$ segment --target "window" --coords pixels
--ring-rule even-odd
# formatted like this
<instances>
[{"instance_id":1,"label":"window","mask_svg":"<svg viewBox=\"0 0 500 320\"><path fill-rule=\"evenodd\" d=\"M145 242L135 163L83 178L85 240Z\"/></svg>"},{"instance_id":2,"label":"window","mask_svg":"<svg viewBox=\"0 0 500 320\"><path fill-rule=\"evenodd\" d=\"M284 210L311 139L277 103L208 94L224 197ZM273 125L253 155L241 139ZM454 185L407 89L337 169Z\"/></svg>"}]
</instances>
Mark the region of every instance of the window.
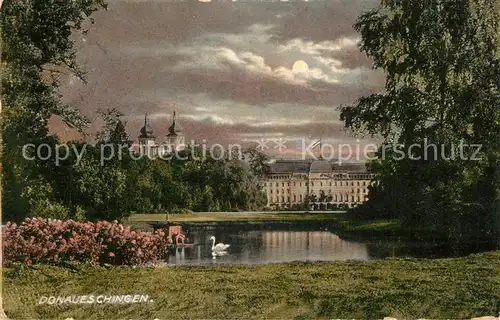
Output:
<instances>
[{"instance_id":1,"label":"window","mask_svg":"<svg viewBox=\"0 0 500 320\"><path fill-rule=\"evenodd\" d=\"M287 200L287 202L290 202L290 197L288 195Z\"/></svg>"},{"instance_id":2,"label":"window","mask_svg":"<svg viewBox=\"0 0 500 320\"><path fill-rule=\"evenodd\" d=\"M294 182L293 184L294 188L296 186L296 182Z\"/></svg>"},{"instance_id":3,"label":"window","mask_svg":"<svg viewBox=\"0 0 500 320\"><path fill-rule=\"evenodd\" d=\"M273 192L273 190L271 188L270 191L271 195Z\"/></svg>"},{"instance_id":4,"label":"window","mask_svg":"<svg viewBox=\"0 0 500 320\"><path fill-rule=\"evenodd\" d=\"M284 187L284 182L282 182L282 187Z\"/></svg>"},{"instance_id":5,"label":"window","mask_svg":"<svg viewBox=\"0 0 500 320\"><path fill-rule=\"evenodd\" d=\"M335 180L334 185L335 186L337 186L337 182Z\"/></svg>"},{"instance_id":6,"label":"window","mask_svg":"<svg viewBox=\"0 0 500 320\"><path fill-rule=\"evenodd\" d=\"M296 195L294 193L293 197L293 201L296 202Z\"/></svg>"},{"instance_id":7,"label":"window","mask_svg":"<svg viewBox=\"0 0 500 320\"><path fill-rule=\"evenodd\" d=\"M340 182L340 186L342 186L342 182Z\"/></svg>"},{"instance_id":8,"label":"window","mask_svg":"<svg viewBox=\"0 0 500 320\"><path fill-rule=\"evenodd\" d=\"M290 186L290 182L288 182L287 186Z\"/></svg>"},{"instance_id":9,"label":"window","mask_svg":"<svg viewBox=\"0 0 500 320\"><path fill-rule=\"evenodd\" d=\"M320 182L320 186L323 187L323 182Z\"/></svg>"},{"instance_id":10,"label":"window","mask_svg":"<svg viewBox=\"0 0 500 320\"><path fill-rule=\"evenodd\" d=\"M343 199L341 193L339 196L339 200L341 203Z\"/></svg>"},{"instance_id":11,"label":"window","mask_svg":"<svg viewBox=\"0 0 500 320\"><path fill-rule=\"evenodd\" d=\"M279 197L277 196L276 195L275 200L276 203L279 202Z\"/></svg>"},{"instance_id":12,"label":"window","mask_svg":"<svg viewBox=\"0 0 500 320\"><path fill-rule=\"evenodd\" d=\"M300 194L299 197L299 201L302 202L303 201L302 194Z\"/></svg>"},{"instance_id":13,"label":"window","mask_svg":"<svg viewBox=\"0 0 500 320\"><path fill-rule=\"evenodd\" d=\"M363 181L363 186L366 186L366 181Z\"/></svg>"},{"instance_id":14,"label":"window","mask_svg":"<svg viewBox=\"0 0 500 320\"><path fill-rule=\"evenodd\" d=\"M278 190L277 188L276 193L279 194L279 189Z\"/></svg>"},{"instance_id":15,"label":"window","mask_svg":"<svg viewBox=\"0 0 500 320\"><path fill-rule=\"evenodd\" d=\"M284 202L284 196L281 197L282 202Z\"/></svg>"},{"instance_id":16,"label":"window","mask_svg":"<svg viewBox=\"0 0 500 320\"><path fill-rule=\"evenodd\" d=\"M360 186L360 182L358 180L357 185L358 186Z\"/></svg>"},{"instance_id":17,"label":"window","mask_svg":"<svg viewBox=\"0 0 500 320\"><path fill-rule=\"evenodd\" d=\"M279 185L277 181L276 183L276 187L280 186Z\"/></svg>"},{"instance_id":18,"label":"window","mask_svg":"<svg viewBox=\"0 0 500 320\"><path fill-rule=\"evenodd\" d=\"M351 202L354 202L354 196L351 196Z\"/></svg>"},{"instance_id":19,"label":"window","mask_svg":"<svg viewBox=\"0 0 500 320\"><path fill-rule=\"evenodd\" d=\"M330 181L329 185L330 183L330 186L332 186L332 182Z\"/></svg>"},{"instance_id":20,"label":"window","mask_svg":"<svg viewBox=\"0 0 500 320\"><path fill-rule=\"evenodd\" d=\"M352 181L351 184L351 186L354 186L354 181Z\"/></svg>"},{"instance_id":21,"label":"window","mask_svg":"<svg viewBox=\"0 0 500 320\"><path fill-rule=\"evenodd\" d=\"M358 194L357 198L357 202L360 202L360 196Z\"/></svg>"},{"instance_id":22,"label":"window","mask_svg":"<svg viewBox=\"0 0 500 320\"><path fill-rule=\"evenodd\" d=\"M360 193L360 189L358 187L357 191L358 195Z\"/></svg>"},{"instance_id":23,"label":"window","mask_svg":"<svg viewBox=\"0 0 500 320\"><path fill-rule=\"evenodd\" d=\"M311 182L311 186L314 186L314 182Z\"/></svg>"},{"instance_id":24,"label":"window","mask_svg":"<svg viewBox=\"0 0 500 320\"><path fill-rule=\"evenodd\" d=\"M299 186L302 187L302 182L299 182Z\"/></svg>"}]
</instances>

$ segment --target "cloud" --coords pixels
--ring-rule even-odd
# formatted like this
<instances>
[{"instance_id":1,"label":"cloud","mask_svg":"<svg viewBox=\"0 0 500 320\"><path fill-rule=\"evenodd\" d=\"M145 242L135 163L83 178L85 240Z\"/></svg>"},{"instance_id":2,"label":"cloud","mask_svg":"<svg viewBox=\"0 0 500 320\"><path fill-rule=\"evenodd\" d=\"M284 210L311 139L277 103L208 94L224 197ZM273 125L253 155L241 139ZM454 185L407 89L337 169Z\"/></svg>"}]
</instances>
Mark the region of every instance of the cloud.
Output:
<instances>
[{"instance_id":1,"label":"cloud","mask_svg":"<svg viewBox=\"0 0 500 320\"><path fill-rule=\"evenodd\" d=\"M285 82L294 85L306 85L312 80L323 81L327 83L339 83L340 80L327 74L321 68L313 68L300 73L293 72L292 69L281 66L274 69L265 63L265 58L249 51L237 52L226 47L205 47L194 49L182 48L174 53L178 55L184 52L184 59L172 67L167 67L163 70L181 73L186 72L203 72L207 70L230 72L240 72L252 74L249 76L259 76L265 78L273 79L279 82ZM334 70L339 73L348 73L348 70L340 70Z\"/></svg>"},{"instance_id":2,"label":"cloud","mask_svg":"<svg viewBox=\"0 0 500 320\"><path fill-rule=\"evenodd\" d=\"M346 92L346 96L351 100L349 92L354 88L360 88L359 83L368 79L375 79L365 83L365 87L371 87L377 84L378 78L372 74L377 73L363 66L354 68L344 67L341 60L330 56L332 52L339 52L356 47L358 39L342 37L335 41L309 42L298 39L291 40L283 45L271 42L271 32L275 26L255 24L248 27L243 34L206 34L195 38L185 44L174 46L157 44L149 48L144 44L136 48L137 52L147 55L169 57L162 70L166 78L170 78L169 85L173 85L176 89L194 93L209 92L220 98L229 98L250 103L274 103L280 100L289 101L294 98L309 104L324 103L330 92ZM291 67L297 59L304 59L310 65L310 69L295 73ZM329 103L333 104L338 103L338 99L332 99ZM223 87L224 91L218 90Z\"/></svg>"},{"instance_id":3,"label":"cloud","mask_svg":"<svg viewBox=\"0 0 500 320\"><path fill-rule=\"evenodd\" d=\"M324 41L320 42L308 41L304 41L303 39L297 38L287 41L285 45L279 45L278 52L285 53L291 51L297 50L302 53L312 55L320 55L324 53L324 52L339 51L349 48L357 47L360 38L341 37L335 41Z\"/></svg>"},{"instance_id":4,"label":"cloud","mask_svg":"<svg viewBox=\"0 0 500 320\"><path fill-rule=\"evenodd\" d=\"M213 99L209 94L203 93L193 95L185 94L179 95L175 97L177 109L178 117L192 121L203 122L217 124L226 124L243 125L256 128L266 128L271 131L274 126L286 126L291 127L319 123L329 124L336 126L341 124L337 110L329 106L319 106L309 107L294 103L283 103L269 104L265 106L250 105L232 100L225 100ZM146 95L148 99L154 98L157 103L164 106L163 110L158 112L150 113L150 117L158 118L170 118L173 110L170 101L173 98L159 92ZM124 97L131 103L141 104L143 101L139 98L132 98L133 94L129 97Z\"/></svg>"},{"instance_id":5,"label":"cloud","mask_svg":"<svg viewBox=\"0 0 500 320\"><path fill-rule=\"evenodd\" d=\"M79 57L89 71L87 85L76 82L61 88L65 101L77 107L92 119L97 108L117 107L130 118L129 128L133 136L141 126L144 112L150 112L160 136L168 126L174 105L178 106L178 112L186 130L194 136L208 136L218 139L228 139L244 134L279 132L288 137L304 135L333 135L345 138L335 107L340 104L352 102L361 96L381 89L383 81L379 74L370 69L371 61L357 49L357 35L352 26L360 12L376 4L376 0L344 0L304 3L286 3L258 2L224 3L216 1L206 5L197 1L177 2L129 0L125 1L111 1L107 12L97 12L94 16L96 20L85 41L77 41ZM299 72L291 70L296 60L305 60L309 67Z\"/></svg>"}]
</instances>

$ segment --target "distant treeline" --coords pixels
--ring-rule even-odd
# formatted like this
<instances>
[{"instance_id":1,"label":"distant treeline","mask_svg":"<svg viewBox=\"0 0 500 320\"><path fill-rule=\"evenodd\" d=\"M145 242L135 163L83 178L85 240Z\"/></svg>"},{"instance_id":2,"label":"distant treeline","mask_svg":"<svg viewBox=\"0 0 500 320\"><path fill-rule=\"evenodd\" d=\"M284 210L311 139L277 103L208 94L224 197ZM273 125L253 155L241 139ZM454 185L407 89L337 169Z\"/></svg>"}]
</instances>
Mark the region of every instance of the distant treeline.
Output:
<instances>
[{"instance_id":1,"label":"distant treeline","mask_svg":"<svg viewBox=\"0 0 500 320\"><path fill-rule=\"evenodd\" d=\"M60 143L56 137L47 137L43 139L45 154L36 154L36 147L25 148L24 153L29 157L16 157L17 162L8 163L13 158L5 158L6 175L4 177L3 216L4 220L19 221L26 217L40 217L64 219L109 220L120 219L133 212L179 212L183 210L210 211L261 210L266 203L266 198L261 186L261 179L264 174L266 156L253 149L244 150L241 158L227 156L219 161L209 157L202 157L199 149L189 147L167 160L157 159L151 160L146 156L138 157L133 153L123 152L120 157L105 155L107 161L102 161L103 150L112 151L130 143L119 114L116 110L102 112L107 123L99 134L100 142L93 145L76 142L63 144L72 150L67 158L56 162L54 157L48 158L48 149L54 151ZM23 169L23 173L13 170L20 164Z\"/></svg>"}]
</instances>

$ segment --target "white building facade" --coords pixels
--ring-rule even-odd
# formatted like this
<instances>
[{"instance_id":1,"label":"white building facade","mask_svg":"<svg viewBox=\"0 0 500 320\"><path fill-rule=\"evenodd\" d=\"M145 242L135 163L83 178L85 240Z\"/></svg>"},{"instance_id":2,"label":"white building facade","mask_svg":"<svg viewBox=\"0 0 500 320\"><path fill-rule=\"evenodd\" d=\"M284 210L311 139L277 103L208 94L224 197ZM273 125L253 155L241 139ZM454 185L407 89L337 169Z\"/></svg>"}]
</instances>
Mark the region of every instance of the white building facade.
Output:
<instances>
[{"instance_id":1,"label":"white building facade","mask_svg":"<svg viewBox=\"0 0 500 320\"><path fill-rule=\"evenodd\" d=\"M373 175L367 172L364 164L345 164L339 165L326 160L276 160L270 167L270 172L264 184L264 190L267 196L267 206L275 208L292 208L307 203L312 207L319 209L326 209L341 205L353 207L367 200L368 192L368 186L372 183Z\"/></svg>"}]
</instances>

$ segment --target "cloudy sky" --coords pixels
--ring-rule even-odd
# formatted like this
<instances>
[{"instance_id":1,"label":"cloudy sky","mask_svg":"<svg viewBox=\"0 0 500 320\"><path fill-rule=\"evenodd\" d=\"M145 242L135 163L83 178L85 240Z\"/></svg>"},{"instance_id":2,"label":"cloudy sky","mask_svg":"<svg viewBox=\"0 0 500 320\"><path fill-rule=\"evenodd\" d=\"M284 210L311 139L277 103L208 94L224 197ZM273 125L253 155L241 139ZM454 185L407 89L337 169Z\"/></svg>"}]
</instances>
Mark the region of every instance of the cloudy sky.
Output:
<instances>
[{"instance_id":1,"label":"cloudy sky","mask_svg":"<svg viewBox=\"0 0 500 320\"><path fill-rule=\"evenodd\" d=\"M271 140L266 151L285 156L295 154L303 138L309 141L322 137L323 143L354 143L356 139L345 134L336 107L340 104L349 104L361 96L382 90L384 79L380 72L372 70L372 63L357 47L358 35L352 27L358 15L376 5L378 0L331 0L307 2L269 2L259 1L203 3L197 1L121 0L109 2L109 10L95 13L95 22L87 35L77 35L76 40L80 61L88 70L88 83L84 84L76 79L69 79L62 88L63 98L94 120L97 108L117 108L125 114L130 137L136 140L145 112L149 113L158 141L163 141L175 107L187 139L205 140L209 143L253 143L257 140L287 139L287 148L279 151ZM55 122L54 130L63 134L69 134Z\"/></svg>"}]
</instances>

